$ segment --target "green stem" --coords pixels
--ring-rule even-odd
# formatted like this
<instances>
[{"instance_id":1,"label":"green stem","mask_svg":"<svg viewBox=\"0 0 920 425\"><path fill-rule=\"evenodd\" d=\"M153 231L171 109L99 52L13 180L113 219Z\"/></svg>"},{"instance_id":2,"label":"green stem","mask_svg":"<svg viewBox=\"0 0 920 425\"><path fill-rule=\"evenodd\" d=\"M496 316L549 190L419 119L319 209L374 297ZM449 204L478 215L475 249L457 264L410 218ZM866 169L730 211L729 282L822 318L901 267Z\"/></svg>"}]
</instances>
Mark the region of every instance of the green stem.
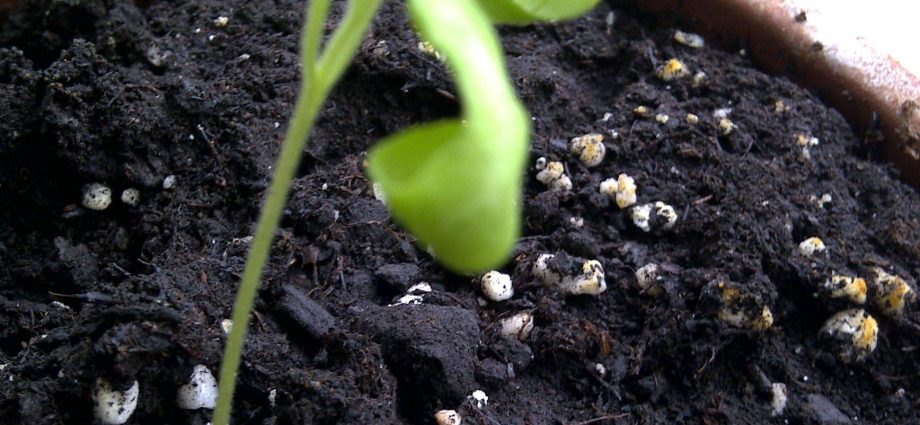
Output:
<instances>
[{"instance_id":1,"label":"green stem","mask_svg":"<svg viewBox=\"0 0 920 425\"><path fill-rule=\"evenodd\" d=\"M291 181L297 168L308 137L320 108L331 89L341 76L354 54L381 1L377 0L349 0L347 13L321 56L317 57L321 35L331 0L313 0L310 5L301 43L301 61L303 78L296 104L278 159L267 197L262 209L233 308L232 319L233 325L225 347L219 377L218 401L212 419L213 425L228 425L243 345L248 328L250 314L275 231L278 226L289 191Z\"/></svg>"}]
</instances>

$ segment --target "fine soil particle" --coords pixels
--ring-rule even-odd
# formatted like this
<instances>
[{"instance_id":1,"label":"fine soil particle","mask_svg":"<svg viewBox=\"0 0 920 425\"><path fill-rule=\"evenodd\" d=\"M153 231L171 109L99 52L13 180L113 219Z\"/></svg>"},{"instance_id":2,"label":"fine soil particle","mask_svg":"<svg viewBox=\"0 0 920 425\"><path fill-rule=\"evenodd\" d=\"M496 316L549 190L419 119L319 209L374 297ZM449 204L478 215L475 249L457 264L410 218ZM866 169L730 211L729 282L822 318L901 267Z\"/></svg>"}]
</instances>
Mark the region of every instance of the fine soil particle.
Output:
<instances>
[{"instance_id":1,"label":"fine soil particle","mask_svg":"<svg viewBox=\"0 0 920 425\"><path fill-rule=\"evenodd\" d=\"M792 82L755 71L744 56L711 48L693 49L673 42L674 26L607 4L575 22L500 29L513 81L534 119L532 157L563 161L574 185L569 192L547 192L527 169L523 235L504 271L513 275L515 298L498 304L481 300L473 277L447 274L389 219L385 206L375 199L362 167L366 150L380 138L410 125L458 113L450 76L438 60L421 51L399 2L387 2L352 66L325 106L299 170L256 304L239 377L234 424L370 423L430 423L436 409L457 409L470 424L587 424L919 423L918 313L909 307L901 319L887 318L876 308L871 284L866 308L879 322L878 346L864 363L845 364L817 337L825 319L852 305L826 296L821 287L832 273L872 278L875 266L908 279L920 274L920 198L889 166L872 160L873 147L851 131L840 115ZM205 424L211 412L179 410L174 399L196 364L217 372L225 338L221 323L228 318L252 232L298 85L297 43L304 4L288 0L140 2L26 0L0 27L0 326L0 415L3 423L92 423L92 385L101 376L120 389L138 380L141 394L131 424ZM600 260L609 289L599 296L566 296L532 276L533 261L544 252ZM673 206L679 217L673 230L645 233L597 188L601 181L623 173L635 178L639 205L661 201ZM603 134L608 154L602 164L589 170L565 150L568 139L592 132ZM501 336L500 321L522 311L533 314L535 328L524 341ZM101 212L80 207L83 186L101 182L112 189L113 203ZM690 75L665 83L655 69L673 57L683 61ZM652 262L659 266L657 290L639 290L634 271ZM726 324L759 313L767 308L773 325L761 331ZM789 406L771 419L772 383L786 384ZM799 243L814 235L822 239L827 250L808 259L799 253ZM128 187L139 190L140 200L133 207L117 200ZM410 286L428 281L432 291L417 290L405 299ZM488 403L467 397L477 389L486 392ZM797 135L820 142L803 150ZM724 108L731 132L713 112ZM637 106L648 107L649 117L633 113Z\"/></svg>"}]
</instances>

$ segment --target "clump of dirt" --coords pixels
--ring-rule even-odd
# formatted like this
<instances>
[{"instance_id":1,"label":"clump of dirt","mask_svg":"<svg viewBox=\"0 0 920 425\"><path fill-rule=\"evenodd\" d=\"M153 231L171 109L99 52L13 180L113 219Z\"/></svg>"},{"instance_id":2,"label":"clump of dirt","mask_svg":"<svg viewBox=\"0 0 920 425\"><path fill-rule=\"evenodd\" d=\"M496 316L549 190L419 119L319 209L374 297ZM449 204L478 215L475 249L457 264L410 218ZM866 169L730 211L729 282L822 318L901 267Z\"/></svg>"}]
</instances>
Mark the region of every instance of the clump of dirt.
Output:
<instances>
[{"instance_id":1,"label":"clump of dirt","mask_svg":"<svg viewBox=\"0 0 920 425\"><path fill-rule=\"evenodd\" d=\"M351 69L327 103L300 168L257 302L240 377L233 423L430 423L435 409L457 409L468 423L916 423L918 312L909 304L901 317L888 317L876 303L875 267L913 281L920 270L920 198L886 165L872 160L873 149L817 98L786 80L757 72L742 55L709 48L695 49L673 42L674 27L622 7L603 6L575 22L501 29L511 75L535 122L532 157L563 161L574 189L549 193L528 168L523 235L504 271L513 277L515 297L500 303L482 301L472 277L447 274L389 219L385 206L375 199L362 169L364 153L377 139L410 125L458 113L450 77L438 60L421 51L398 1L385 4ZM0 217L0 417L14 424L91 423L91 391L102 376L121 389L138 380L141 394L131 423L207 423L211 412L180 410L175 395L198 363L217 371L236 284L298 84L296 47L303 5L292 1L68 2L25 1L0 27ZM834 274L863 277L869 284L864 308L879 321L878 346L864 363L845 363L817 337L824 321L853 302L829 296L825 283ZM543 252L600 260L608 290L598 296L567 296L534 276L533 264ZM674 207L678 219L671 230L644 232L598 188L601 181L623 173L636 179L638 205L662 201ZM605 135L606 160L587 169L566 150L568 139L592 132ZM115 199L104 211L89 210L79 205L85 184L106 184ZM669 82L656 77L656 69L671 57L681 60L690 74ZM506 333L501 321L524 311L532 316L533 331ZM810 237L820 237L826 249L807 258L798 245ZM773 414L775 384L785 384L789 402L782 412ZM640 287L635 271L654 262L656 278ZM129 187L141 193L136 206L118 200ZM469 396L482 389L488 402Z\"/></svg>"}]
</instances>

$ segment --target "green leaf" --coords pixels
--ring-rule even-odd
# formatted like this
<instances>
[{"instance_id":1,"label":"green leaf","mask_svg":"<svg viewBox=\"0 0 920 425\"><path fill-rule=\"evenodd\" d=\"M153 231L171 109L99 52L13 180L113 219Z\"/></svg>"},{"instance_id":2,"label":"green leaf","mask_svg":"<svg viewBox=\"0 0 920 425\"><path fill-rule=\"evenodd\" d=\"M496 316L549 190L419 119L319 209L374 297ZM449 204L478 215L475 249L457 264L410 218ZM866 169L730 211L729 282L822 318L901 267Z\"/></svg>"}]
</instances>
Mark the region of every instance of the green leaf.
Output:
<instances>
[{"instance_id":1,"label":"green leaf","mask_svg":"<svg viewBox=\"0 0 920 425\"><path fill-rule=\"evenodd\" d=\"M578 17L595 7L599 0L478 0L478 2L494 23L505 24L523 25L538 22L564 20Z\"/></svg>"},{"instance_id":2,"label":"green leaf","mask_svg":"<svg viewBox=\"0 0 920 425\"><path fill-rule=\"evenodd\" d=\"M456 272L471 273L498 266L506 260L519 235L521 189L530 131L528 114L516 97L505 70L503 58L497 35L488 18L476 4L467 0L410 0L408 4L410 16L423 35L441 52L445 53L448 63L455 71L460 98L463 102L463 120L451 120L419 125L392 136L377 144L368 155L368 171L372 179L379 184L395 219L413 233L422 245L432 249L436 258L446 267Z\"/></svg>"},{"instance_id":3,"label":"green leaf","mask_svg":"<svg viewBox=\"0 0 920 425\"><path fill-rule=\"evenodd\" d=\"M483 144L469 141L470 133L457 121L443 121L417 126L382 141L369 158L371 177L381 185L388 204L397 220L416 236L424 246L430 246L436 258L450 269L460 272L474 272L495 266L506 259L517 238L519 225L520 170L515 161L509 162L487 158L496 154L496 149L483 149Z\"/></svg>"}]
</instances>

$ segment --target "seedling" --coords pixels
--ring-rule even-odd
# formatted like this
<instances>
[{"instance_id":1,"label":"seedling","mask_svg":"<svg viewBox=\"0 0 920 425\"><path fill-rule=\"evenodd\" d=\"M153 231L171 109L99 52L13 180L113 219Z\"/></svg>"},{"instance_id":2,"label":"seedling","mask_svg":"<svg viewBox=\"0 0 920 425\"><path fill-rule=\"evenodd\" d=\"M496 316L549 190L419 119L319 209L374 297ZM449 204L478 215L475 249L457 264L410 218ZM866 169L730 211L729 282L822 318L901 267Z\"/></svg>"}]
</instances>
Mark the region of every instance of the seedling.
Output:
<instances>
[{"instance_id":1,"label":"seedling","mask_svg":"<svg viewBox=\"0 0 920 425\"><path fill-rule=\"evenodd\" d=\"M593 7L599 0L575 0L567 2L549 2L542 0L407 0L410 21L442 57L454 73L462 107L461 117L417 126L388 137L368 154L368 173L378 187L395 220L408 229L446 267L456 272L473 273L494 267L506 260L519 234L522 177L530 135L530 116L516 97L504 67L503 54L493 23L523 24L576 17ZM214 425L227 425L243 343L259 280L307 137L324 101L349 64L382 0L350 0L343 18L320 54L320 43L332 0L311 0L301 40L302 83L250 249L233 310L232 326L221 365L218 400L213 419Z\"/></svg>"},{"instance_id":2,"label":"seedling","mask_svg":"<svg viewBox=\"0 0 920 425\"><path fill-rule=\"evenodd\" d=\"M519 233L522 177L529 139L530 125L529 115L517 99L504 68L503 54L491 22L475 2L454 0L445 2L411 1L407 3L410 16L424 38L446 57L447 64L456 71L456 84L463 107L460 118L419 125L382 141L368 156L368 173L379 184L395 219L414 234L422 245L430 246L441 263L456 272L472 272L495 266L505 260Z\"/></svg>"},{"instance_id":3,"label":"seedling","mask_svg":"<svg viewBox=\"0 0 920 425\"><path fill-rule=\"evenodd\" d=\"M300 47L302 74L302 82L292 117L277 162L271 185L257 225L233 308L232 325L226 344L219 376L218 400L212 422L216 425L228 425L230 416L237 371L239 367L241 352L258 284L289 190L290 183L296 170L309 133L323 103L334 84L341 76L355 52L381 0L351 0L340 24L327 43L325 51L319 56L320 40L332 0L315 0L310 2ZM169 176L164 182L164 189L168 189Z\"/></svg>"},{"instance_id":4,"label":"seedling","mask_svg":"<svg viewBox=\"0 0 920 425\"><path fill-rule=\"evenodd\" d=\"M578 17L595 6L599 0L572 0L566 1L528 0L477 0L478 5L486 12L493 23L498 24L510 24L521 25L544 21L556 21Z\"/></svg>"}]
</instances>

